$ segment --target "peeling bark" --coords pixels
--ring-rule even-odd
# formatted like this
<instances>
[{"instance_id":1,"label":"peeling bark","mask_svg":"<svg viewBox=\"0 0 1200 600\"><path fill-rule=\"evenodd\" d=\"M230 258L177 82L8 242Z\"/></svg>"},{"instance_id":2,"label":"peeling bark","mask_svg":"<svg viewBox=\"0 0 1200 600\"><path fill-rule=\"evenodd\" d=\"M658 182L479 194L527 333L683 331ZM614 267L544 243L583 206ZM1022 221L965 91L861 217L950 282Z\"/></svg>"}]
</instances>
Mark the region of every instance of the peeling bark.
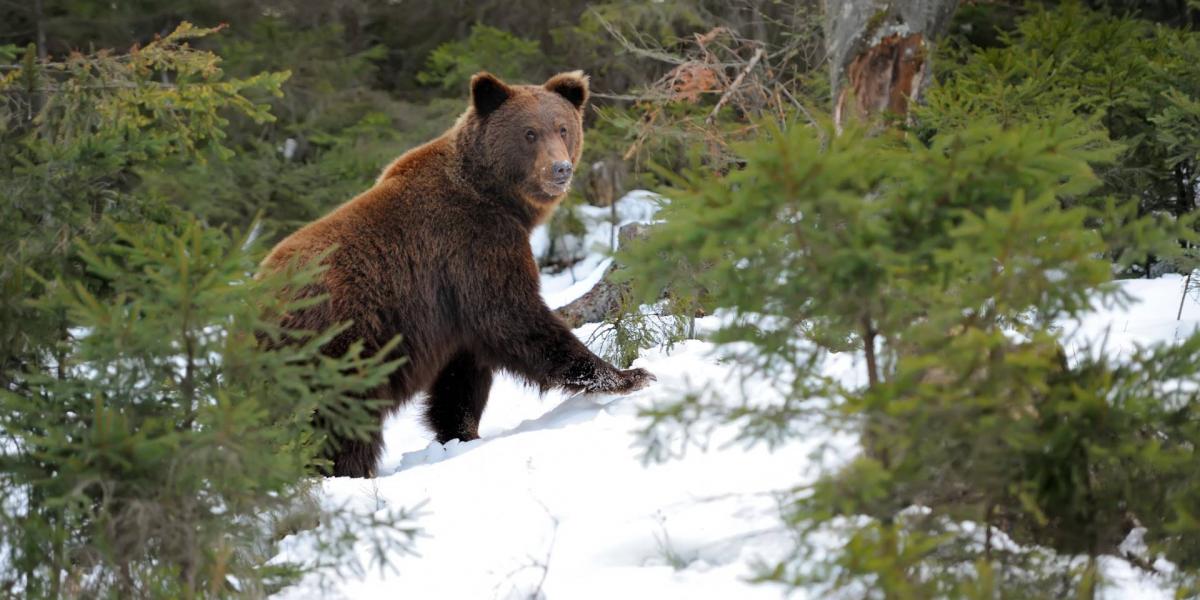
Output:
<instances>
[{"instance_id":1,"label":"peeling bark","mask_svg":"<svg viewBox=\"0 0 1200 600\"><path fill-rule=\"evenodd\" d=\"M840 129L849 118L869 118L885 112L906 115L909 107L932 78L927 58L934 42L944 34L958 5L957 0L826 0L826 29L836 126Z\"/></svg>"},{"instance_id":2,"label":"peeling bark","mask_svg":"<svg viewBox=\"0 0 1200 600\"><path fill-rule=\"evenodd\" d=\"M840 129L847 117L847 111L853 111L853 117L864 121L875 115L889 113L896 115L907 115L910 101L917 100L924 81L926 50L923 34L915 33L904 36L896 34L885 37L876 45L868 48L851 63L848 70L846 84L841 90L834 109L834 121Z\"/></svg>"}]
</instances>

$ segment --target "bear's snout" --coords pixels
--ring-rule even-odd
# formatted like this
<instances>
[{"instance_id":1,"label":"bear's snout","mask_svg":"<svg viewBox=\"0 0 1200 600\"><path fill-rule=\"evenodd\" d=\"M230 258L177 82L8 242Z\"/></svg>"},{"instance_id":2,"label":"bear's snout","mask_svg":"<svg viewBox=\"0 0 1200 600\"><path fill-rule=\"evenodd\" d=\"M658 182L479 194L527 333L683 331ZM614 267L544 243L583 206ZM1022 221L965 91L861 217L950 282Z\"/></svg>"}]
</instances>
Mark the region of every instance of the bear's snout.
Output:
<instances>
[{"instance_id":1,"label":"bear's snout","mask_svg":"<svg viewBox=\"0 0 1200 600\"><path fill-rule=\"evenodd\" d=\"M569 161L561 160L553 163L551 167L551 178L552 182L561 185L565 185L570 182L573 170L573 166Z\"/></svg>"},{"instance_id":2,"label":"bear's snout","mask_svg":"<svg viewBox=\"0 0 1200 600\"><path fill-rule=\"evenodd\" d=\"M573 174L573 164L568 160L556 160L539 169L539 184L543 193L552 198L561 196L567 192L571 183Z\"/></svg>"}]
</instances>

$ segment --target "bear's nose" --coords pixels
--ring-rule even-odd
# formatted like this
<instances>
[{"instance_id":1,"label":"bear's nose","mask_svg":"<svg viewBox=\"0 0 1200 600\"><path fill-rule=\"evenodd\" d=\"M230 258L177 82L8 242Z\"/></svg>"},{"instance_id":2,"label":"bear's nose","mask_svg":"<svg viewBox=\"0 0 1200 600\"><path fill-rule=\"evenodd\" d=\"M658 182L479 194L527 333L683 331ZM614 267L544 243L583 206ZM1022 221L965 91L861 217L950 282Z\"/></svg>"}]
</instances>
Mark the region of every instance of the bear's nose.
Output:
<instances>
[{"instance_id":1,"label":"bear's nose","mask_svg":"<svg viewBox=\"0 0 1200 600\"><path fill-rule=\"evenodd\" d=\"M551 166L553 178L556 183L564 183L571 178L573 167L569 161L556 161Z\"/></svg>"}]
</instances>

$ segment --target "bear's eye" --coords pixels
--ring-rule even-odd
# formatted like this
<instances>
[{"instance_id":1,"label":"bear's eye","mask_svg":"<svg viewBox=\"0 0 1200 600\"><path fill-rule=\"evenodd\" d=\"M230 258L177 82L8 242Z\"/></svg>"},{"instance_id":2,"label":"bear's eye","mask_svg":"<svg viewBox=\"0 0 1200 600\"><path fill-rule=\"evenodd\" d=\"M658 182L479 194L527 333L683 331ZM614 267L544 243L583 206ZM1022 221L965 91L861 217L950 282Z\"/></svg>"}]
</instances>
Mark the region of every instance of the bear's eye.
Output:
<instances>
[{"instance_id":1,"label":"bear's eye","mask_svg":"<svg viewBox=\"0 0 1200 600\"><path fill-rule=\"evenodd\" d=\"M537 135L535 131L531 129L526 131L525 136L526 140L531 143L537 140Z\"/></svg>"},{"instance_id":2,"label":"bear's eye","mask_svg":"<svg viewBox=\"0 0 1200 600\"><path fill-rule=\"evenodd\" d=\"M561 136L565 139L567 135L567 128L564 126L560 126L560 136Z\"/></svg>"}]
</instances>

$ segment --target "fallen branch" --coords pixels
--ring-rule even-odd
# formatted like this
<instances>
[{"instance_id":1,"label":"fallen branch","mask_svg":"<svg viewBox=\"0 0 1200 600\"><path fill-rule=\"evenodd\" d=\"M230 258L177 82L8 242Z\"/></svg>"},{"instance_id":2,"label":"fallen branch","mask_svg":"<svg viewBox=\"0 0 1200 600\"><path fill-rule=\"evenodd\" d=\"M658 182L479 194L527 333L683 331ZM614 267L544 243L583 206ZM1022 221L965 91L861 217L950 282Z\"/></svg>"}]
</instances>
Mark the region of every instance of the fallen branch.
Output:
<instances>
[{"instance_id":1,"label":"fallen branch","mask_svg":"<svg viewBox=\"0 0 1200 600\"><path fill-rule=\"evenodd\" d=\"M618 283L613 281L612 274L624 268L615 261L606 269L601 279L592 289L574 301L554 311L571 329L590 322L601 322L620 314L626 297L631 293L629 283ZM618 233L619 244L624 244L632 240L644 238L648 234L649 226L638 223L630 223L621 227Z\"/></svg>"},{"instance_id":2,"label":"fallen branch","mask_svg":"<svg viewBox=\"0 0 1200 600\"><path fill-rule=\"evenodd\" d=\"M1181 319L1183 307L1191 284L1192 276L1193 272L1189 272L1185 280L1176 319L1178 321Z\"/></svg>"},{"instance_id":3,"label":"fallen branch","mask_svg":"<svg viewBox=\"0 0 1200 600\"><path fill-rule=\"evenodd\" d=\"M728 100L731 95L741 84L747 74L752 70L762 57L764 53L763 48L759 47L746 65L722 95L706 119L706 124L712 124L714 121L719 111Z\"/></svg>"}]
</instances>

